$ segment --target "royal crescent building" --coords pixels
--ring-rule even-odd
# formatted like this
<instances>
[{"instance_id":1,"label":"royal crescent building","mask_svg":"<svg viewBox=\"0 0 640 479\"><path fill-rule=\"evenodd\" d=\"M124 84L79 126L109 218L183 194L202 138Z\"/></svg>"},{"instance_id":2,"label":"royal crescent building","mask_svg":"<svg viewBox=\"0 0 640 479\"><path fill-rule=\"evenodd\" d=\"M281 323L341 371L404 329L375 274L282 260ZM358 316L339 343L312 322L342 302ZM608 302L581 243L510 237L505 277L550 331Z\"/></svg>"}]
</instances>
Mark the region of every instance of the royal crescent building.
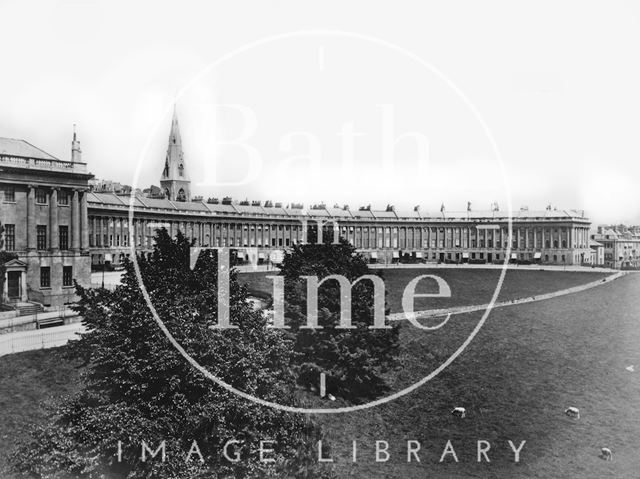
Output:
<instances>
[{"instance_id":1,"label":"royal crescent building","mask_svg":"<svg viewBox=\"0 0 640 479\"><path fill-rule=\"evenodd\" d=\"M508 236L508 214L496 207L489 211L476 211L427 213L418 209L398 210L390 206L380 211L369 207L354 209L318 205L305 209L300 205L283 205L279 203L192 198L187 163L184 157L177 115L174 111L159 191L155 194L120 194L88 189L92 178L81 158L80 146L74 135L71 161L62 161L20 140L0 139L0 186L3 190L1 221L5 228L4 248L19 255L7 268L4 294L10 300L23 299L54 306L66 302L74 279L83 284L90 284L90 268L118 267L131 252L130 237L137 253L151 252L155 230L163 226L173 235L180 231L200 246L235 248L238 261L246 261L250 251L256 252L258 263L278 263L287 249L305 240L309 231L320 237L337 233L352 244L372 263L419 262L493 263L507 260L565 265L589 263L591 259L589 220L579 211L547 208L539 211L523 209L512 212L513 236ZM510 239L512 248L509 259L504 257ZM133 209L133 222L128 221L131 205Z\"/></svg>"}]
</instances>

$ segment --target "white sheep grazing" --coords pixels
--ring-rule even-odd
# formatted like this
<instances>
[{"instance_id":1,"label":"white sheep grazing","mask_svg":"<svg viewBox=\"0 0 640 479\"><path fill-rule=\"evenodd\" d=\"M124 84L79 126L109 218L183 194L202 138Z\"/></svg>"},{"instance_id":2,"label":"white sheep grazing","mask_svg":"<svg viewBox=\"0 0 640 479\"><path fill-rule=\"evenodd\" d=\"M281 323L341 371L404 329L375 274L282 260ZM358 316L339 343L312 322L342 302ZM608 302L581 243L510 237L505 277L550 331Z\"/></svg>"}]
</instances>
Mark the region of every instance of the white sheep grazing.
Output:
<instances>
[{"instance_id":1,"label":"white sheep grazing","mask_svg":"<svg viewBox=\"0 0 640 479\"><path fill-rule=\"evenodd\" d=\"M456 407L452 410L451 414L460 418L465 418L466 416L466 409L463 407Z\"/></svg>"},{"instance_id":2,"label":"white sheep grazing","mask_svg":"<svg viewBox=\"0 0 640 479\"><path fill-rule=\"evenodd\" d=\"M601 451L601 456L600 456L603 460L610 461L612 460L612 451L608 448L602 448Z\"/></svg>"},{"instance_id":3,"label":"white sheep grazing","mask_svg":"<svg viewBox=\"0 0 640 479\"><path fill-rule=\"evenodd\" d=\"M580 419L580 412L578 408L574 407L569 407L565 410L565 414L570 417L576 419Z\"/></svg>"}]
</instances>

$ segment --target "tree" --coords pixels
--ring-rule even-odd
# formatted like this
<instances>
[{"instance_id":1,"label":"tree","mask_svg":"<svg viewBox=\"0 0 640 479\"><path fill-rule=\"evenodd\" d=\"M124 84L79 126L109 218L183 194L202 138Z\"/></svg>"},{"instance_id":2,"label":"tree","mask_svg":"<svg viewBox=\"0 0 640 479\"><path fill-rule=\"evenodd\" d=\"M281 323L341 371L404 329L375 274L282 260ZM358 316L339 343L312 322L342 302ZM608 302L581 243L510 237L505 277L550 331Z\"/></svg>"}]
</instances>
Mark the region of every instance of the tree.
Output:
<instances>
[{"instance_id":1,"label":"tree","mask_svg":"<svg viewBox=\"0 0 640 479\"><path fill-rule=\"evenodd\" d=\"M191 478L196 477L321 477L325 473L310 457L320 430L305 417L254 404L233 394L213 383L192 367L170 344L150 314L137 283L132 265L128 262L122 284L113 291L76 288L80 298L77 308L88 331L68 348L73 356L84 358L86 365L82 390L75 396L60 403L54 419L46 426L35 430L32 439L17 449L12 458L13 469L40 477L153 477ZM248 304L246 289L238 283L235 272L230 275L230 318L239 329L215 330L209 327L217 321L217 259L215 254L201 254L194 269L189 268L190 243L180 233L174 241L164 229L158 230L152 258L139 260L142 277L162 321L181 346L207 370L240 390L264 399L284 404L296 405L294 377L289 369L291 346L277 330L267 329L263 315ZM142 440L155 450L164 439L168 459L142 462L140 458ZM273 440L275 464L265 464L259 460L259 440ZM224 444L231 439L243 441L236 449L242 459L236 463L223 459ZM195 454L190 462L184 461L195 440L205 463ZM117 441L122 441L122 462L116 462Z\"/></svg>"},{"instance_id":2,"label":"tree","mask_svg":"<svg viewBox=\"0 0 640 479\"><path fill-rule=\"evenodd\" d=\"M280 272L285 278L285 312L286 324L290 326L289 335L294 345L295 354L293 362L299 383L310 386L318 384L320 374L324 372L328 391L357 402L363 399L377 396L386 388L381 374L393 364L399 342L399 325L394 323L390 329L369 329L374 317L374 289L371 281L362 280L353 285L351 318L353 329L336 329L340 321L340 303L341 293L337 280L327 280L318 290L319 324L324 329L300 329L307 322L307 307L306 280L301 276L314 276L321 279L331 275L342 275L352 283L361 276L373 274L363 257L357 253L354 247L341 238L338 244L333 244L327 239L324 243L293 246L293 251L285 256Z\"/></svg>"}]
</instances>

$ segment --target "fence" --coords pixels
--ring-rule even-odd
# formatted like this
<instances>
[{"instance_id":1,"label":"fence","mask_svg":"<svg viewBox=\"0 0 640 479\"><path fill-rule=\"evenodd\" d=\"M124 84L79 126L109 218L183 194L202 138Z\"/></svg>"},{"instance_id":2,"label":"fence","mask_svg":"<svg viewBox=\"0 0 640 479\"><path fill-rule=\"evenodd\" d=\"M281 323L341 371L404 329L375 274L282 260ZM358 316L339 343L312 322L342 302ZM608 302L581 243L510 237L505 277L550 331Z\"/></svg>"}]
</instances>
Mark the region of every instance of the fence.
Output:
<instances>
[{"instance_id":1,"label":"fence","mask_svg":"<svg viewBox=\"0 0 640 479\"><path fill-rule=\"evenodd\" d=\"M0 356L8 354L32 350L58 347L64 345L70 340L78 338L77 334L83 332L85 327L80 323L74 323L68 325L44 329L17 332L0 335Z\"/></svg>"}]
</instances>

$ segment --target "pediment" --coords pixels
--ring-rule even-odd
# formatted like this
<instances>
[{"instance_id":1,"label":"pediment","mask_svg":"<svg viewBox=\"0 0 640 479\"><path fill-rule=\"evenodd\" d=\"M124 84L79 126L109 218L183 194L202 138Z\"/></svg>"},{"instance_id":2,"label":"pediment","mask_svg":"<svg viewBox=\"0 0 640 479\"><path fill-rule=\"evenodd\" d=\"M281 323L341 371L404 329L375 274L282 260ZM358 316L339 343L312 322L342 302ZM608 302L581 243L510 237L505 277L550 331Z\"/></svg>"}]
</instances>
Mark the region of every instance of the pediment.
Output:
<instances>
[{"instance_id":1,"label":"pediment","mask_svg":"<svg viewBox=\"0 0 640 479\"><path fill-rule=\"evenodd\" d=\"M27 263L24 262L18 259L12 259L4 264L5 268L27 268Z\"/></svg>"}]
</instances>

